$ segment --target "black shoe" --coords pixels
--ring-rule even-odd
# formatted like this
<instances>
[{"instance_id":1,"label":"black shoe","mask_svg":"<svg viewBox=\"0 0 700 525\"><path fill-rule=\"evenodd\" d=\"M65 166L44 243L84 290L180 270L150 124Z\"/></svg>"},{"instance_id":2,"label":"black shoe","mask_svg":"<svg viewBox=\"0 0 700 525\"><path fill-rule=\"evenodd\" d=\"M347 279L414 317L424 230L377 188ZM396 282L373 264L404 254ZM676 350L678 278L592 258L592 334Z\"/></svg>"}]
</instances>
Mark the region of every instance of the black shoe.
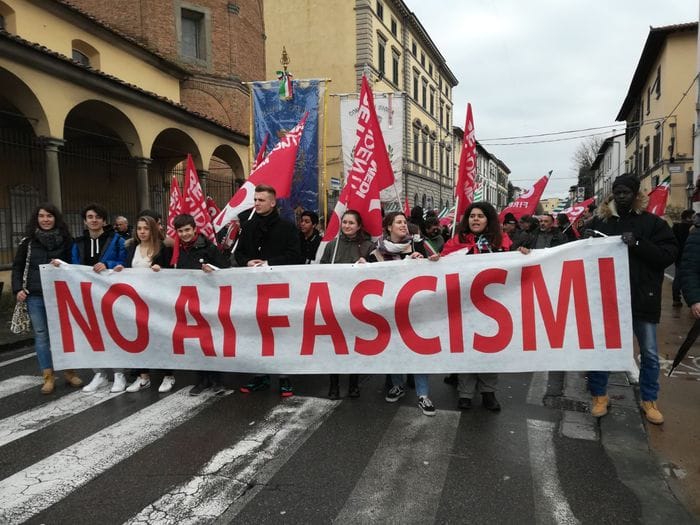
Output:
<instances>
[{"instance_id":1,"label":"black shoe","mask_svg":"<svg viewBox=\"0 0 700 525\"><path fill-rule=\"evenodd\" d=\"M198 383L190 389L189 395L192 396L197 396L199 395L205 390L209 387L209 385L205 383Z\"/></svg>"},{"instance_id":2,"label":"black shoe","mask_svg":"<svg viewBox=\"0 0 700 525\"><path fill-rule=\"evenodd\" d=\"M226 388L221 383L215 382L213 382L211 387L214 394L217 395L222 395L226 392Z\"/></svg>"},{"instance_id":3,"label":"black shoe","mask_svg":"<svg viewBox=\"0 0 700 525\"><path fill-rule=\"evenodd\" d=\"M467 410L472 408L472 400L469 398L459 398L457 407L461 410Z\"/></svg>"},{"instance_id":4,"label":"black shoe","mask_svg":"<svg viewBox=\"0 0 700 525\"><path fill-rule=\"evenodd\" d=\"M328 395L329 399L333 400L337 400L340 399L339 386L336 384L331 384Z\"/></svg>"},{"instance_id":5,"label":"black shoe","mask_svg":"<svg viewBox=\"0 0 700 525\"><path fill-rule=\"evenodd\" d=\"M356 386L350 386L348 390L348 397L351 398L359 398L360 396L360 391L359 387L355 385Z\"/></svg>"},{"instance_id":6,"label":"black shoe","mask_svg":"<svg viewBox=\"0 0 700 525\"><path fill-rule=\"evenodd\" d=\"M269 375L263 375L259 376L256 376L247 384L240 388L241 393L249 393L262 390L268 389L270 386L270 380Z\"/></svg>"},{"instance_id":7,"label":"black shoe","mask_svg":"<svg viewBox=\"0 0 700 525\"><path fill-rule=\"evenodd\" d=\"M445 377L444 377L443 381L444 383L452 386L455 387L458 385L458 375L456 374L451 374Z\"/></svg>"},{"instance_id":8,"label":"black shoe","mask_svg":"<svg viewBox=\"0 0 700 525\"><path fill-rule=\"evenodd\" d=\"M482 395L482 405L488 410L496 412L500 411L501 407L495 396L494 392L483 392Z\"/></svg>"}]
</instances>

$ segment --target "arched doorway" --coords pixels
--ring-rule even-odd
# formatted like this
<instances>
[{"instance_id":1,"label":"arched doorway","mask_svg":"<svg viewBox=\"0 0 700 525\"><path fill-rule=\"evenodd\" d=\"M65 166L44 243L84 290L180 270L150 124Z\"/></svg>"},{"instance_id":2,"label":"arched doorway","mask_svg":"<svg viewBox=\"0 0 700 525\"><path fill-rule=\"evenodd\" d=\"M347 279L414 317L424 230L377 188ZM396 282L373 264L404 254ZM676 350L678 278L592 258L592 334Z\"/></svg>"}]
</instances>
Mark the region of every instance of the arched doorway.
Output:
<instances>
[{"instance_id":1,"label":"arched doorway","mask_svg":"<svg viewBox=\"0 0 700 525\"><path fill-rule=\"evenodd\" d=\"M234 149L228 145L220 145L214 151L208 165L207 188L207 194L212 197L219 207L225 205L233 194L245 181L245 176L242 161Z\"/></svg>"}]
</instances>

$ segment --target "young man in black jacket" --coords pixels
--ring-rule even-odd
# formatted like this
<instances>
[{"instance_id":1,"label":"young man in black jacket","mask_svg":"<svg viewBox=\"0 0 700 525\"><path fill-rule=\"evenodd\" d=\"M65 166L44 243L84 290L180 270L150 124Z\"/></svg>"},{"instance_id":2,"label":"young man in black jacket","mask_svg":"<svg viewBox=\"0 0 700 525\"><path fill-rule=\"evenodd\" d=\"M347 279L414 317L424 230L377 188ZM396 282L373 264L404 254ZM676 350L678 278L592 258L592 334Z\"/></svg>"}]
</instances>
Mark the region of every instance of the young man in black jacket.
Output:
<instances>
[{"instance_id":1,"label":"young man in black jacket","mask_svg":"<svg viewBox=\"0 0 700 525\"><path fill-rule=\"evenodd\" d=\"M298 264L304 263L301 255L299 234L294 224L281 218L276 205L276 192L273 187L265 185L259 185L255 187L254 202L254 211L245 222L241 223L241 230L237 246L233 254L238 266L249 267L268 265L272 266ZM254 377L250 382L241 388L242 392L246 393L269 388L270 379L268 375L260 375ZM279 375L280 395L284 397L293 396L293 389L287 376Z\"/></svg>"},{"instance_id":2,"label":"young man in black jacket","mask_svg":"<svg viewBox=\"0 0 700 525\"><path fill-rule=\"evenodd\" d=\"M620 175L613 183L613 195L600 205L596 215L587 227L610 236L621 235L621 239L628 247L633 331L639 345L641 358L639 383L643 410L648 421L655 424L662 424L664 419L656 404L659 388L659 363L656 332L656 327L660 320L661 304L661 291L665 268L675 261L677 253L677 242L668 224L657 216L646 211L646 194L639 191L640 183L637 178L629 175ZM588 383L592 396L591 414L595 417L607 415L609 400L607 393L608 372L588 372Z\"/></svg>"},{"instance_id":3,"label":"young man in black jacket","mask_svg":"<svg viewBox=\"0 0 700 525\"><path fill-rule=\"evenodd\" d=\"M177 259L173 267L180 269L200 269L206 273L216 270L212 266L219 268L229 267L229 263L227 259L216 246L205 237L197 232L194 216L187 214L182 214L174 217L173 224L178 236ZM222 372L198 371L198 377L197 384L191 388L190 395L196 396L209 387L217 394L223 393L225 389L222 384Z\"/></svg>"},{"instance_id":4,"label":"young man in black jacket","mask_svg":"<svg viewBox=\"0 0 700 525\"><path fill-rule=\"evenodd\" d=\"M317 228L319 221L318 216L314 211L306 210L301 213L299 221L299 234L302 257L302 261L306 264L312 263L316 258L316 254L321 241L321 236Z\"/></svg>"}]
</instances>

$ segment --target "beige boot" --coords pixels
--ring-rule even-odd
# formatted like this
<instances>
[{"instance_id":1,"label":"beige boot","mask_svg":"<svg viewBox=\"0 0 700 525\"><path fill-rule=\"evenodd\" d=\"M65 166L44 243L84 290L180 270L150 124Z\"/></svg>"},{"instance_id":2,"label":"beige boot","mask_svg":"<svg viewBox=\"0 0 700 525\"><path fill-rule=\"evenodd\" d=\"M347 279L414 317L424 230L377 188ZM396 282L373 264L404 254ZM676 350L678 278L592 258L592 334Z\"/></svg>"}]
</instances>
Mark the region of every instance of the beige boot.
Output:
<instances>
[{"instance_id":1,"label":"beige boot","mask_svg":"<svg viewBox=\"0 0 700 525\"><path fill-rule=\"evenodd\" d=\"M77 388L82 386L83 382L81 378L76 374L74 370L66 370L64 373L64 378L67 384L73 387Z\"/></svg>"},{"instance_id":2,"label":"beige boot","mask_svg":"<svg viewBox=\"0 0 700 525\"><path fill-rule=\"evenodd\" d=\"M43 380L44 382L41 389L41 394L50 394L54 391L55 381L55 377L52 369L43 369Z\"/></svg>"},{"instance_id":3,"label":"beige boot","mask_svg":"<svg viewBox=\"0 0 700 525\"><path fill-rule=\"evenodd\" d=\"M658 425L664 423L664 418L662 414L659 410L656 404L656 401L642 401L641 407L645 414L647 420L652 423Z\"/></svg>"},{"instance_id":4,"label":"beige boot","mask_svg":"<svg viewBox=\"0 0 700 525\"><path fill-rule=\"evenodd\" d=\"M606 394L602 396L593 396L591 403L591 415L594 417L600 417L605 416L608 412L609 398Z\"/></svg>"}]
</instances>

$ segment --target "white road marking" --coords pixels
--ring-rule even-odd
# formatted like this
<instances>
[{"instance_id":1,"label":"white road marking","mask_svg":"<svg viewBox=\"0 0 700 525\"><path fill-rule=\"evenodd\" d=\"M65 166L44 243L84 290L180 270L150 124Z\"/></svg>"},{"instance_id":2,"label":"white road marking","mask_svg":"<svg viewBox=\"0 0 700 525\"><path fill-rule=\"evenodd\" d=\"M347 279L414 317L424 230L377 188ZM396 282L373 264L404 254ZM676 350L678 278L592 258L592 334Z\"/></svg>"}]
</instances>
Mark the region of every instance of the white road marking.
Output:
<instances>
[{"instance_id":1,"label":"white road marking","mask_svg":"<svg viewBox=\"0 0 700 525\"><path fill-rule=\"evenodd\" d=\"M20 356L19 357L0 362L0 367L4 367L20 361L28 359L36 355L36 354L37 353L33 352L28 354Z\"/></svg>"},{"instance_id":2,"label":"white road marking","mask_svg":"<svg viewBox=\"0 0 700 525\"><path fill-rule=\"evenodd\" d=\"M439 410L435 417L426 417L416 408L401 407L392 421L350 496L334 521L338 524L357 523L433 523L436 517L460 418L460 412Z\"/></svg>"},{"instance_id":3,"label":"white road marking","mask_svg":"<svg viewBox=\"0 0 700 525\"><path fill-rule=\"evenodd\" d=\"M197 397L189 396L189 389L181 390L54 454L0 481L0 523L9 524L21 523L54 504L121 461L163 436L219 399L208 391Z\"/></svg>"},{"instance_id":4,"label":"white road marking","mask_svg":"<svg viewBox=\"0 0 700 525\"><path fill-rule=\"evenodd\" d=\"M102 403L122 393L110 394L108 390L104 390L88 395L82 392L75 392L48 403L0 420L0 446L2 446L40 430L50 425Z\"/></svg>"},{"instance_id":5,"label":"white road marking","mask_svg":"<svg viewBox=\"0 0 700 525\"><path fill-rule=\"evenodd\" d=\"M526 401L528 404L539 405L543 405L543 399L546 395L548 383L548 372L533 372L530 386L528 390Z\"/></svg>"},{"instance_id":6,"label":"white road marking","mask_svg":"<svg viewBox=\"0 0 700 525\"><path fill-rule=\"evenodd\" d=\"M569 525L580 524L579 520L575 517L562 491L557 472L557 463L553 440L555 424L551 422L527 419L528 441L530 462L533 479L533 496L535 508L535 517L537 525L548 524Z\"/></svg>"},{"instance_id":7,"label":"white road marking","mask_svg":"<svg viewBox=\"0 0 700 525\"><path fill-rule=\"evenodd\" d=\"M253 480L261 487L265 482L257 472L274 459L285 449L299 440L311 428L315 430L340 402L316 398L295 397L285 401L270 412L262 422L254 425L255 430L232 446L218 452L193 478L174 488L126 522L131 525L140 524L183 524L210 523L225 512L228 523L244 506L239 500L250 488ZM285 462L277 462L273 473L267 472L268 480Z\"/></svg>"},{"instance_id":8,"label":"white road marking","mask_svg":"<svg viewBox=\"0 0 700 525\"><path fill-rule=\"evenodd\" d=\"M17 376L0 382L0 399L28 389L33 387L37 387L42 384L42 380L36 376Z\"/></svg>"}]
</instances>

